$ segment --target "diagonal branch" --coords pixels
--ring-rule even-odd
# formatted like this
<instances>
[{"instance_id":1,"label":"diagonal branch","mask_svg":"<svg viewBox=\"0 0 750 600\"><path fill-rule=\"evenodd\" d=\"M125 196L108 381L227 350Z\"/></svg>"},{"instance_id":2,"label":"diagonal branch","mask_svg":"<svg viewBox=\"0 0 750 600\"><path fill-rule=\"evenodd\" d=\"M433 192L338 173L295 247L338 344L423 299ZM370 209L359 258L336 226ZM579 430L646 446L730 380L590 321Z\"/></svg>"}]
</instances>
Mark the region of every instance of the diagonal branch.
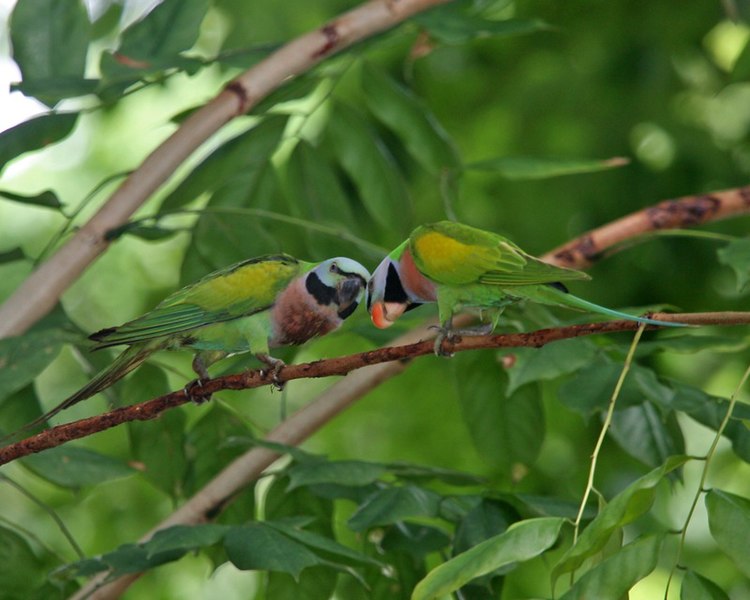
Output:
<instances>
[{"instance_id":1,"label":"diagonal branch","mask_svg":"<svg viewBox=\"0 0 750 600\"><path fill-rule=\"evenodd\" d=\"M21 334L54 307L63 293L109 245L106 232L120 226L172 175L177 167L198 147L230 120L245 113L262 99L291 78L310 69L329 56L357 42L396 25L412 15L449 0L371 0L331 21L319 29L305 34L288 43L228 84L220 94L192 115L133 171L96 214L53 256L34 271L0 308L0 338Z\"/></svg>"},{"instance_id":2,"label":"diagonal branch","mask_svg":"<svg viewBox=\"0 0 750 600\"><path fill-rule=\"evenodd\" d=\"M203 383L198 390L179 390L142 403L116 409L104 414L57 426L0 449L0 465L22 457L132 421L144 421L156 418L169 409L223 390L251 389L275 383L269 370L250 370L245 372L218 377ZM297 379L326 377L349 374L365 367L398 361L402 362L433 353L434 345L431 339L417 341L339 357L285 366L277 373L276 382L281 383ZM443 340L443 350L449 353L492 348L531 347L538 348L555 341L597 334L638 330L639 323L626 320L611 321L543 329L527 333L514 333L457 338L453 341ZM750 323L750 312L728 313L655 313L654 319L698 325L728 325ZM647 329L660 329L656 325Z\"/></svg>"}]
</instances>

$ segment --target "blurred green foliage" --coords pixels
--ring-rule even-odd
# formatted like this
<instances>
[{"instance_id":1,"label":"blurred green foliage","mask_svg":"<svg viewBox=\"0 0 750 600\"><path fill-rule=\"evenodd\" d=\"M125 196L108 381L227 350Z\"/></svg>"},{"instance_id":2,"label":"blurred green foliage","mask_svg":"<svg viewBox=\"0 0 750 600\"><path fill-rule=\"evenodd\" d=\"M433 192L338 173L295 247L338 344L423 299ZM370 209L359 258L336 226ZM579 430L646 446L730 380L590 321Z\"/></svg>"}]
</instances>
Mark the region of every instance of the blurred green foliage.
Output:
<instances>
[{"instance_id":1,"label":"blurred green foliage","mask_svg":"<svg viewBox=\"0 0 750 600\"><path fill-rule=\"evenodd\" d=\"M184 407L153 423L135 423L0 469L0 598L63 597L93 573L148 570L125 597L392 598L420 598L456 591L463 599L551 597L554 574L558 597L662 598L669 573L678 560L678 534L698 487L705 456L750 358L746 327L646 334L620 399L596 472L597 500L588 504L577 545L567 520L576 518L603 414L627 352L628 336L575 340L542 348L417 359L403 374L379 386L280 464L271 479L241 493L214 524L170 529L142 546L135 541L274 426L286 412L305 405L329 383L297 380L281 396L266 390L219 394L210 405ZM750 172L750 5L746 0L694 3L631 1L461 0L421 15L333 57L285 86L218 133L126 224L109 234L114 244L66 293L57 309L23 337L0 341L0 429L9 432L64 399L111 357L88 353L84 334L138 316L178 286L248 256L283 250L310 261L346 254L372 268L420 222L450 217L498 232L538 255L587 230L661 200L743 186ZM166 0L148 13L144 2L19 0L5 25L21 78L7 97L0 151L0 299L6 297L106 199L107 193L194 109L216 94L228 80L298 34L318 27L356 3L330 0L274 2ZM704 226L722 236L710 238L658 236L601 261L574 293L610 307L668 305L696 311L743 310L750 271L744 218ZM705 506L687 536L669 598L745 598L750 593L746 563L750 511L748 410L744 391L710 465ZM373 329L362 310L340 332L279 356L301 361L370 349L432 314L422 307L385 334ZM190 380L189 355L165 353L106 394L107 405L140 401ZM580 315L530 308L509 310L504 326L523 330L580 319ZM99 398L60 415L67 420L106 409ZM253 363L240 356L215 371L236 371Z\"/></svg>"}]
</instances>

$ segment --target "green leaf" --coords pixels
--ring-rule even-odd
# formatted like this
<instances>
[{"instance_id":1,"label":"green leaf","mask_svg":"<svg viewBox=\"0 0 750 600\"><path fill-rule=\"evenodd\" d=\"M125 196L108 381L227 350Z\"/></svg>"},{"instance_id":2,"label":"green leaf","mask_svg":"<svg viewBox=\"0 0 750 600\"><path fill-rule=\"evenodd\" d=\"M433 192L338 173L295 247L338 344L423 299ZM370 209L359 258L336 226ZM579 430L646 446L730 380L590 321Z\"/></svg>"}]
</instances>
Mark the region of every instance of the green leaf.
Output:
<instances>
[{"instance_id":1,"label":"green leaf","mask_svg":"<svg viewBox=\"0 0 750 600\"><path fill-rule=\"evenodd\" d=\"M45 565L36 555L24 537L6 527L0 526L0 590L10 598L22 598L27 596L31 590L42 582L46 577Z\"/></svg>"},{"instance_id":2,"label":"green leaf","mask_svg":"<svg viewBox=\"0 0 750 600\"><path fill-rule=\"evenodd\" d=\"M581 160L549 159L526 157L500 157L466 164L464 169L494 172L509 180L535 180L562 176L597 172L623 166L627 164L629 160L619 157L603 160Z\"/></svg>"},{"instance_id":3,"label":"green leaf","mask_svg":"<svg viewBox=\"0 0 750 600\"><path fill-rule=\"evenodd\" d=\"M400 479L414 481L437 480L456 486L474 485L485 482L484 478L464 472L455 470L414 464L404 462L386 463L387 470Z\"/></svg>"},{"instance_id":4,"label":"green leaf","mask_svg":"<svg viewBox=\"0 0 750 600\"><path fill-rule=\"evenodd\" d=\"M410 202L406 186L395 161L370 127L354 110L341 103L335 103L326 130L333 151L344 170L356 185L360 198L366 209L373 219L386 229L404 233L408 227L411 214Z\"/></svg>"},{"instance_id":5,"label":"green leaf","mask_svg":"<svg viewBox=\"0 0 750 600\"><path fill-rule=\"evenodd\" d=\"M27 385L53 361L59 352L64 342L69 341L74 337L68 333L58 329L31 332L20 336L0 339L0 400L4 399Z\"/></svg>"},{"instance_id":6,"label":"green leaf","mask_svg":"<svg viewBox=\"0 0 750 600\"><path fill-rule=\"evenodd\" d=\"M39 149L58 141L69 135L73 129L80 113L51 113L32 118L0 133L0 171L12 160L27 152Z\"/></svg>"},{"instance_id":7,"label":"green leaf","mask_svg":"<svg viewBox=\"0 0 750 600\"><path fill-rule=\"evenodd\" d=\"M511 354L515 359L511 367L506 369L509 377L507 393L511 394L525 384L542 380L551 380L563 375L574 372L591 362L598 352L597 346L587 340L577 339L571 339L548 344L537 349L533 348L518 348L513 350Z\"/></svg>"},{"instance_id":8,"label":"green leaf","mask_svg":"<svg viewBox=\"0 0 750 600\"><path fill-rule=\"evenodd\" d=\"M451 362L454 373L462 414L471 434L472 440L483 460L490 462L509 476L517 464L530 465L535 461L541 447L545 432L544 414L538 389L533 386L527 386L508 396L504 393L507 382L507 376L495 359L493 353L460 353Z\"/></svg>"},{"instance_id":9,"label":"green leaf","mask_svg":"<svg viewBox=\"0 0 750 600\"><path fill-rule=\"evenodd\" d=\"M674 413L670 412L668 417L664 418L651 403L645 403L614 412L609 433L622 449L648 466L654 468L663 463L670 456L684 453L684 440Z\"/></svg>"},{"instance_id":10,"label":"green leaf","mask_svg":"<svg viewBox=\"0 0 750 600\"><path fill-rule=\"evenodd\" d=\"M383 489L378 491L371 496L361 505L357 509L348 522L350 528L356 531L361 531L374 526L390 524L407 518L424 517L434 517L439 513L441 497L434 492L410 485Z\"/></svg>"},{"instance_id":11,"label":"green leaf","mask_svg":"<svg viewBox=\"0 0 750 600\"><path fill-rule=\"evenodd\" d=\"M676 456L670 458L660 467L651 471L631 484L611 500L588 526L584 528L575 545L570 548L554 567L552 572L553 582L562 574L578 569L586 559L594 555L604 547L611 535L649 510L655 498L656 486L670 473L687 462L688 456Z\"/></svg>"},{"instance_id":12,"label":"green leaf","mask_svg":"<svg viewBox=\"0 0 750 600\"><path fill-rule=\"evenodd\" d=\"M712 489L706 494L705 501L708 514L708 523L712 535L723 552L728 555L746 576L750 576L750 565L747 560L750 555L750 501L746 498L717 489Z\"/></svg>"},{"instance_id":13,"label":"green leaf","mask_svg":"<svg viewBox=\"0 0 750 600\"><path fill-rule=\"evenodd\" d=\"M185 552L213 545L223 540L226 533L232 529L231 526L206 523L195 525L176 525L156 532L151 539L142 545L147 557L151 558L161 553L177 550Z\"/></svg>"},{"instance_id":14,"label":"green leaf","mask_svg":"<svg viewBox=\"0 0 750 600\"><path fill-rule=\"evenodd\" d=\"M288 474L290 479L289 490L302 486L306 486L324 483L332 483L349 486L364 486L378 480L386 471L385 465L353 460L346 461L324 461L313 463L295 465L289 469Z\"/></svg>"},{"instance_id":15,"label":"green leaf","mask_svg":"<svg viewBox=\"0 0 750 600\"><path fill-rule=\"evenodd\" d=\"M225 185L229 179L248 170L256 171L265 165L278 146L287 122L287 117L275 115L265 119L253 127L224 143L200 162L163 201L160 208L160 212L167 212L183 206L193 201L203 193L213 191Z\"/></svg>"},{"instance_id":16,"label":"green leaf","mask_svg":"<svg viewBox=\"0 0 750 600\"><path fill-rule=\"evenodd\" d=\"M469 511L459 523L455 535L453 545L453 554L458 554L465 551L489 538L503 533L513 523L521 519L515 509L505 502L484 498Z\"/></svg>"},{"instance_id":17,"label":"green leaf","mask_svg":"<svg viewBox=\"0 0 750 600\"><path fill-rule=\"evenodd\" d=\"M718 259L720 263L729 266L735 273L737 281L737 291L744 291L750 279L750 238L745 238L730 242L724 247L717 250Z\"/></svg>"},{"instance_id":18,"label":"green leaf","mask_svg":"<svg viewBox=\"0 0 750 600\"><path fill-rule=\"evenodd\" d=\"M276 571L268 573L266 580L265 593L265 598L274 599L317 600L328 600L334 596L339 574L329 566L309 567L296 578L286 573Z\"/></svg>"},{"instance_id":19,"label":"green leaf","mask_svg":"<svg viewBox=\"0 0 750 600\"><path fill-rule=\"evenodd\" d=\"M185 66L184 61L176 59L180 53L191 48L195 43L199 34L199 29L208 8L209 0L165 0L152 10L142 19L129 26L123 31L118 49L113 53L105 53L101 65L102 74L108 79L116 79L128 73L143 71L174 66Z\"/></svg>"},{"instance_id":20,"label":"green leaf","mask_svg":"<svg viewBox=\"0 0 750 600\"><path fill-rule=\"evenodd\" d=\"M65 578L89 577L102 571L111 571L107 574L113 578L132 573L140 573L160 565L177 560L186 553L181 550L174 550L149 556L143 546L138 544L125 544L110 552L95 558L86 559L66 565L55 572L55 576Z\"/></svg>"},{"instance_id":21,"label":"green leaf","mask_svg":"<svg viewBox=\"0 0 750 600\"><path fill-rule=\"evenodd\" d=\"M87 449L68 445L50 449L40 453L31 455L21 459L21 463L40 477L59 486L73 489L91 485L97 485L103 482L136 474L135 470L122 461Z\"/></svg>"},{"instance_id":22,"label":"green leaf","mask_svg":"<svg viewBox=\"0 0 750 600\"><path fill-rule=\"evenodd\" d=\"M80 0L23 0L18 2L11 16L10 31L14 58L22 73L24 91L28 93L34 90L37 98L50 105L69 95L64 86L45 86L45 80L59 81L64 80L83 81L89 39L90 25L85 7Z\"/></svg>"},{"instance_id":23,"label":"green leaf","mask_svg":"<svg viewBox=\"0 0 750 600\"><path fill-rule=\"evenodd\" d=\"M522 562L537 557L554 544L557 539L564 520L560 518L541 518L522 521L514 524L504 533L489 539L435 568L415 587L411 600L428 600L442 597L460 588L469 581L515 562Z\"/></svg>"},{"instance_id":24,"label":"green leaf","mask_svg":"<svg viewBox=\"0 0 750 600\"><path fill-rule=\"evenodd\" d=\"M735 61L731 74L731 81L734 82L747 81L750 77L750 40L745 45Z\"/></svg>"},{"instance_id":25,"label":"green leaf","mask_svg":"<svg viewBox=\"0 0 750 600\"><path fill-rule=\"evenodd\" d=\"M446 44L453 45L461 45L478 38L501 37L533 33L550 29L549 25L540 20L532 19L521 19L491 20L475 14L470 14L460 7L446 6L414 16L412 19L427 30L432 37Z\"/></svg>"},{"instance_id":26,"label":"green leaf","mask_svg":"<svg viewBox=\"0 0 750 600\"><path fill-rule=\"evenodd\" d=\"M460 161L449 136L426 106L407 89L401 86L383 71L370 63L366 63L361 73L361 83L367 105L371 112L396 135L402 139L408 152L432 174L440 174L443 170L458 168Z\"/></svg>"},{"instance_id":27,"label":"green leaf","mask_svg":"<svg viewBox=\"0 0 750 600\"><path fill-rule=\"evenodd\" d=\"M12 249L5 252L0 252L0 264L18 261L27 259L23 251L20 247L16 247Z\"/></svg>"},{"instance_id":28,"label":"green leaf","mask_svg":"<svg viewBox=\"0 0 750 600\"><path fill-rule=\"evenodd\" d=\"M155 486L176 499L183 496L182 484L187 467L187 458L185 452L185 429L186 416L184 412L177 410L165 412L158 420L133 422L128 424L131 445L134 458L143 464L142 473ZM165 374L162 369L148 363L141 366L133 376L127 380L124 387L123 396L132 404L160 396L170 391Z\"/></svg>"},{"instance_id":29,"label":"green leaf","mask_svg":"<svg viewBox=\"0 0 750 600\"><path fill-rule=\"evenodd\" d=\"M583 600L596 598L598 600L621 600L636 583L654 570L658 562L661 546L664 539L664 535L649 535L641 538L625 546L616 553L601 562L586 573L562 596L559 600Z\"/></svg>"},{"instance_id":30,"label":"green leaf","mask_svg":"<svg viewBox=\"0 0 750 600\"><path fill-rule=\"evenodd\" d=\"M730 600L730 596L712 581L689 569L688 569L681 582L680 595L680 600Z\"/></svg>"},{"instance_id":31,"label":"green leaf","mask_svg":"<svg viewBox=\"0 0 750 600\"><path fill-rule=\"evenodd\" d=\"M386 532L380 543L380 547L386 552L404 552L418 559L423 559L425 555L440 551L449 546L450 542L450 537L440 529L428 526L404 522L386 528Z\"/></svg>"},{"instance_id":32,"label":"green leaf","mask_svg":"<svg viewBox=\"0 0 750 600\"><path fill-rule=\"evenodd\" d=\"M297 542L268 525L261 523L254 523L246 526L232 528L226 535L224 545L229 560L238 568L242 570L266 570L286 572L296 578L307 567L322 564L321 560L304 545Z\"/></svg>"},{"instance_id":33,"label":"green leaf","mask_svg":"<svg viewBox=\"0 0 750 600\"><path fill-rule=\"evenodd\" d=\"M62 204L56 194L50 190L45 191L39 194L31 196L16 194L11 192L0 190L0 196L17 202L56 209L62 208Z\"/></svg>"}]
</instances>

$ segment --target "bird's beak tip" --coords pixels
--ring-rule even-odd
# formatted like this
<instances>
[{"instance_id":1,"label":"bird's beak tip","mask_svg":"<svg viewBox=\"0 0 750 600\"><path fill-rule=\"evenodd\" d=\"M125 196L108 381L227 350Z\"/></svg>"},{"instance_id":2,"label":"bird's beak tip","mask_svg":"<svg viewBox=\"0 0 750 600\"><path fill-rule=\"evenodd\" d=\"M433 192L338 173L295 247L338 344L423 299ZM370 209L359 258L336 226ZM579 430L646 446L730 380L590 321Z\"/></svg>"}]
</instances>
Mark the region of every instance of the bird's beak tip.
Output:
<instances>
[{"instance_id":1,"label":"bird's beak tip","mask_svg":"<svg viewBox=\"0 0 750 600\"><path fill-rule=\"evenodd\" d=\"M373 304L370 311L372 323L378 328L383 329L387 328L393 325L393 321L389 320L386 315L385 304L381 301Z\"/></svg>"}]
</instances>

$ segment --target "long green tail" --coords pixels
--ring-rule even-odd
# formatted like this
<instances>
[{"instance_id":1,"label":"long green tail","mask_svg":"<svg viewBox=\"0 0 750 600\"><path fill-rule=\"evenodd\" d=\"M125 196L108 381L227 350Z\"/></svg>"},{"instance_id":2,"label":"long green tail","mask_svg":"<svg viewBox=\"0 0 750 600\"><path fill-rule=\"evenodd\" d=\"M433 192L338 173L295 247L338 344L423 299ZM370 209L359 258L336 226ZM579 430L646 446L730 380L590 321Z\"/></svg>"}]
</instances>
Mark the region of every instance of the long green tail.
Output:
<instances>
[{"instance_id":1,"label":"long green tail","mask_svg":"<svg viewBox=\"0 0 750 600\"><path fill-rule=\"evenodd\" d=\"M12 433L0 438L0 444L8 440L45 422L62 411L102 391L112 385L127 374L136 368L152 353L157 349L152 346L141 344L132 346L124 351L107 367L101 371L89 382L83 387L54 408Z\"/></svg>"},{"instance_id":2,"label":"long green tail","mask_svg":"<svg viewBox=\"0 0 750 600\"><path fill-rule=\"evenodd\" d=\"M652 325L671 327L685 327L690 325L683 323L662 321L628 314L601 306L578 297L570 293L548 285L527 286L523 291L522 295L530 300L541 303L563 306L600 314L618 319L624 319Z\"/></svg>"}]
</instances>

